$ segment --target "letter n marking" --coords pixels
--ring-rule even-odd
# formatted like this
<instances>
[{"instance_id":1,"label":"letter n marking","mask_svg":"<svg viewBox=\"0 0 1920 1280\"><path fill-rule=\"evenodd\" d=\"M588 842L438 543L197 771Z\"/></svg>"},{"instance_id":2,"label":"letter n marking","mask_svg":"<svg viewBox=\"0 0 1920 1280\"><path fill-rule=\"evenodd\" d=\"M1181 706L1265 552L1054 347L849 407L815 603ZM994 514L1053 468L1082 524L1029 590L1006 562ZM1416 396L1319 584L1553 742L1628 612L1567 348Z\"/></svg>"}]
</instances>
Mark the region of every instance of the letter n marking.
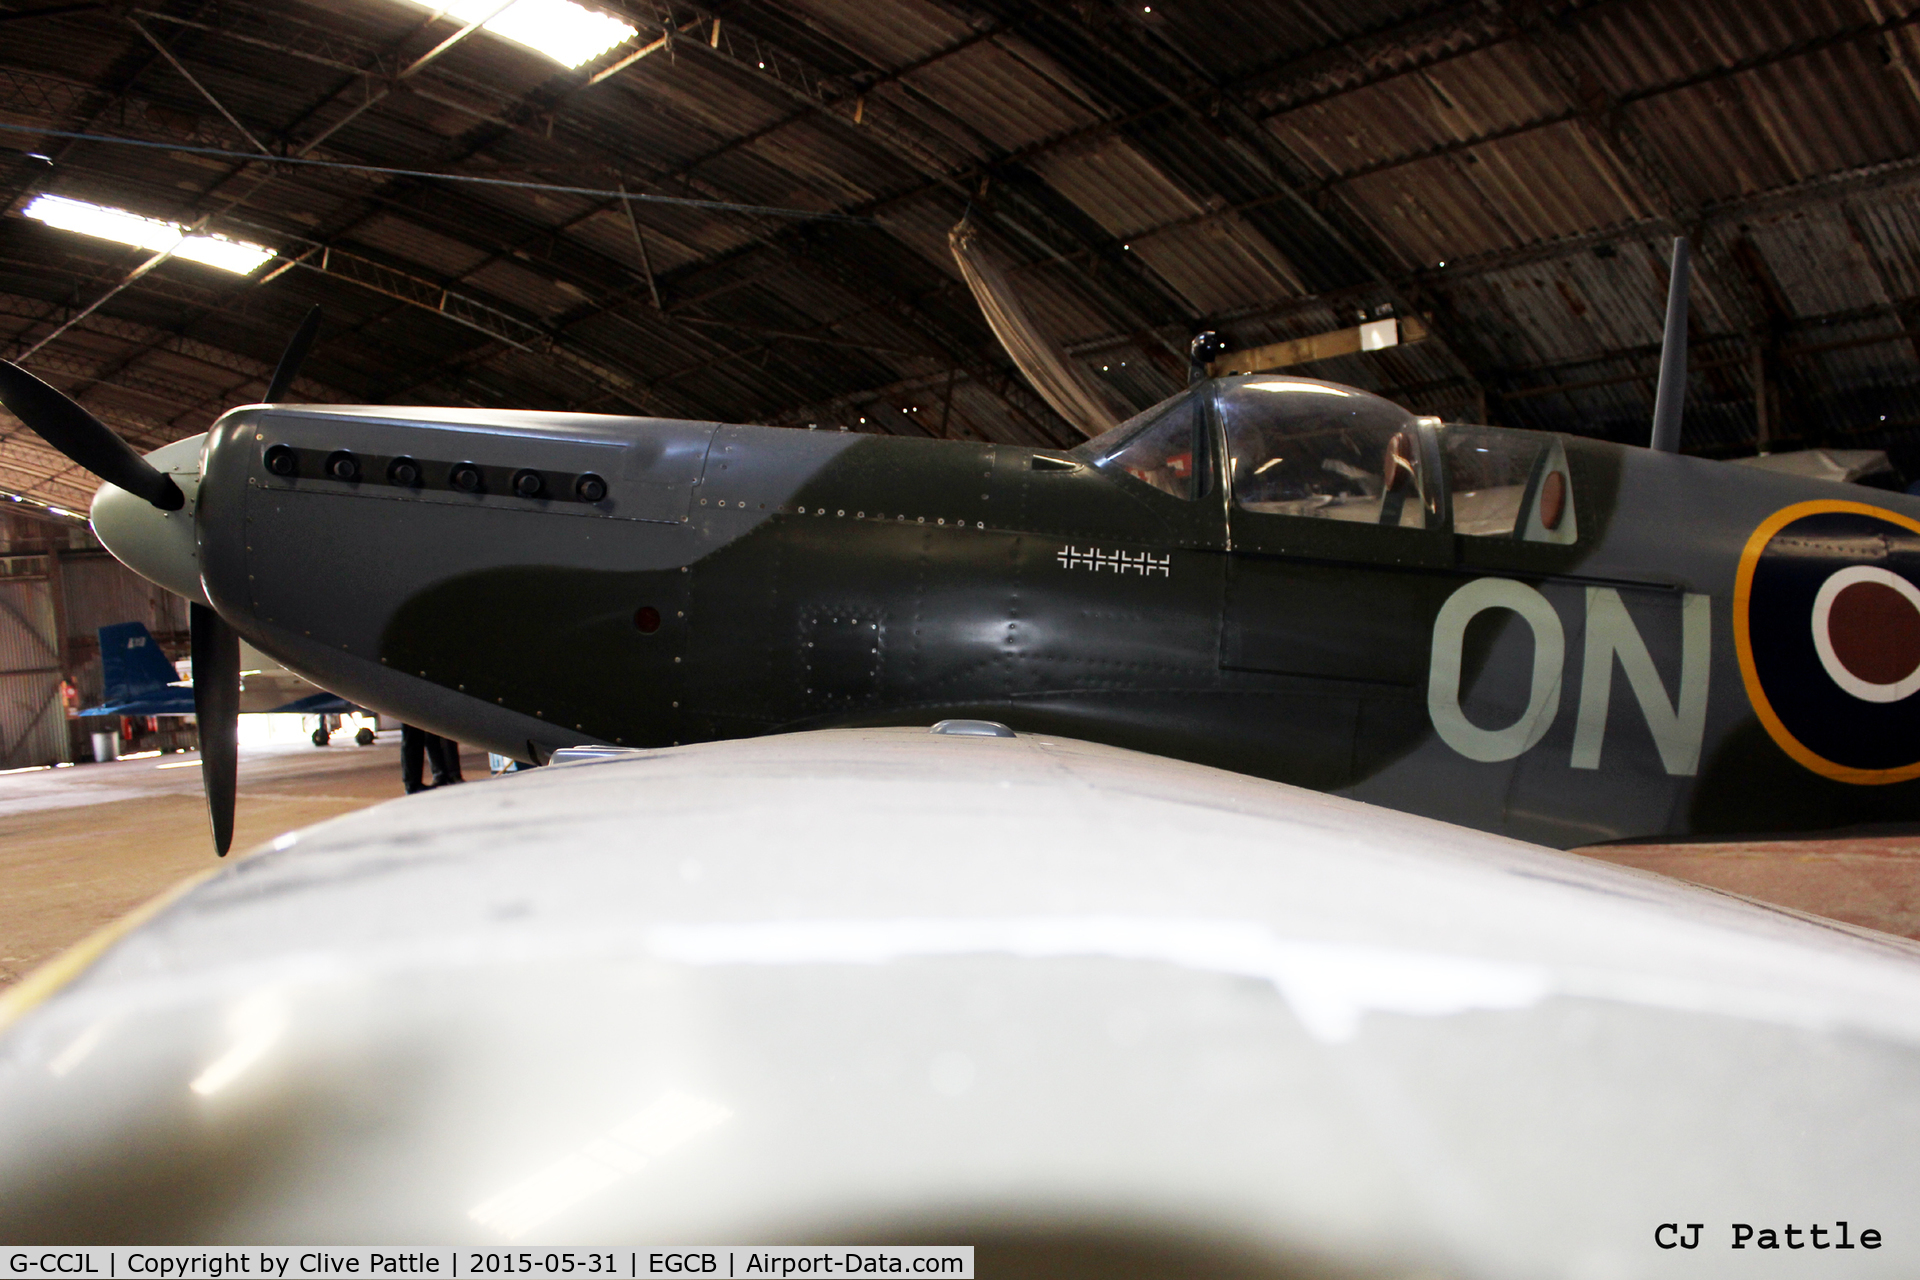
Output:
<instances>
[{"instance_id":1,"label":"letter n marking","mask_svg":"<svg viewBox=\"0 0 1920 1280\"><path fill-rule=\"evenodd\" d=\"M1688 777L1697 772L1704 730L1711 661L1711 600L1707 595L1687 593L1682 606L1681 670L1677 702L1670 703L1645 641L1634 624L1617 590L1590 586L1588 590L1582 685L1571 763L1574 768L1599 768L1611 693L1612 672L1616 656L1649 728L1667 774Z\"/></svg>"}]
</instances>

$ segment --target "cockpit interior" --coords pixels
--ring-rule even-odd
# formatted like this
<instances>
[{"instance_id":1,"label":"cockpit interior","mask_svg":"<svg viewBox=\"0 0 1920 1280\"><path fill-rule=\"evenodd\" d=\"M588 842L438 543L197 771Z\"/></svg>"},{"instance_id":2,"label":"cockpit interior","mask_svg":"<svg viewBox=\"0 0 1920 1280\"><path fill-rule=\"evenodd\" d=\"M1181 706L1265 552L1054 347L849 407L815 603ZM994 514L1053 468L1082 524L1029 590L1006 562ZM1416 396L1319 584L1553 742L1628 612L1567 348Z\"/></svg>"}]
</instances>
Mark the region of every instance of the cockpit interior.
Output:
<instances>
[{"instance_id":1,"label":"cockpit interior","mask_svg":"<svg viewBox=\"0 0 1920 1280\"><path fill-rule=\"evenodd\" d=\"M1074 451L1084 460L1182 501L1197 501L1224 484L1231 494L1231 510L1259 515L1344 521L1412 530L1448 530L1460 536L1568 544L1578 539L1567 450L1558 437L1546 433L1440 421L1415 414L1389 400L1355 388L1305 378L1255 375L1208 380L1160 403Z\"/></svg>"}]
</instances>

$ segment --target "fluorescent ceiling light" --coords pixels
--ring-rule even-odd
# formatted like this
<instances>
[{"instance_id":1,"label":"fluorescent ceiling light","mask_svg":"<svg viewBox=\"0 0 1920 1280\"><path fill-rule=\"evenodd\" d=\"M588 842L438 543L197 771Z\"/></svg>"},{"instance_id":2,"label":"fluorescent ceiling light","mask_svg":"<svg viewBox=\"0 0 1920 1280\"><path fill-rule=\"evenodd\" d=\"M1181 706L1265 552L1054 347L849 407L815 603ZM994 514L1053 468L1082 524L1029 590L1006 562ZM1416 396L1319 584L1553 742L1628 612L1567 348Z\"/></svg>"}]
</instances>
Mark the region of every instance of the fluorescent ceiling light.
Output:
<instances>
[{"instance_id":1,"label":"fluorescent ceiling light","mask_svg":"<svg viewBox=\"0 0 1920 1280\"><path fill-rule=\"evenodd\" d=\"M614 17L585 8L571 0L519 0L485 21L482 29L546 55L569 69L576 68L634 37L636 28ZM411 0L422 7L436 10L465 25L482 20L499 8L499 0L457 0L445 5L427 0Z\"/></svg>"},{"instance_id":2,"label":"fluorescent ceiling light","mask_svg":"<svg viewBox=\"0 0 1920 1280\"><path fill-rule=\"evenodd\" d=\"M176 256L239 274L249 274L274 256L272 251L256 245L208 235L188 234L181 225L137 215L127 211L52 195L37 196L22 213L57 228L159 252L171 249Z\"/></svg>"},{"instance_id":3,"label":"fluorescent ceiling light","mask_svg":"<svg viewBox=\"0 0 1920 1280\"><path fill-rule=\"evenodd\" d=\"M243 275L250 274L274 256L273 251L249 243L231 240L224 237L203 235L186 236L174 256Z\"/></svg>"}]
</instances>

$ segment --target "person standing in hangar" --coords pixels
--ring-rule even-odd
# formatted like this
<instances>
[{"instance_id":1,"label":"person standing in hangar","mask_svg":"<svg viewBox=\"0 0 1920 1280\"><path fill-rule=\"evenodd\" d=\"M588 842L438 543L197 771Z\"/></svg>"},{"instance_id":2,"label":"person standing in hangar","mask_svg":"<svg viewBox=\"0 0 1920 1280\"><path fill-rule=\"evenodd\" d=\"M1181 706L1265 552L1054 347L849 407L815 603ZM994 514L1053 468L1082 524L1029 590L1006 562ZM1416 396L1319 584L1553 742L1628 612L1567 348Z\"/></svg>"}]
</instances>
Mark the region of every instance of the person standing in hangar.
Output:
<instances>
[{"instance_id":1,"label":"person standing in hangar","mask_svg":"<svg viewBox=\"0 0 1920 1280\"><path fill-rule=\"evenodd\" d=\"M402 724L402 774L403 788L407 794L464 781L460 769L458 743L428 732L410 724ZM423 783L423 764L431 769L432 783Z\"/></svg>"}]
</instances>

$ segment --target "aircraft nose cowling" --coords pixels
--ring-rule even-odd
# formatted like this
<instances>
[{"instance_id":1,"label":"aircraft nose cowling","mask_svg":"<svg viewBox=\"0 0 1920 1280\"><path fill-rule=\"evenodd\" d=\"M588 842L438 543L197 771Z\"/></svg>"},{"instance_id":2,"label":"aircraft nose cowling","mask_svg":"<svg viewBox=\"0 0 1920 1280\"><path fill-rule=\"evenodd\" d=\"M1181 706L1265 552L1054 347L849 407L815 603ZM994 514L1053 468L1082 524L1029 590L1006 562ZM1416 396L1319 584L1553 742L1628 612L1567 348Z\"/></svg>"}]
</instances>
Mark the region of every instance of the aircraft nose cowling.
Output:
<instances>
[{"instance_id":1,"label":"aircraft nose cowling","mask_svg":"<svg viewBox=\"0 0 1920 1280\"><path fill-rule=\"evenodd\" d=\"M144 499L111 484L103 484L95 495L90 514L95 534L117 559L144 578L195 603L210 605L202 587L195 527L195 513L201 476L201 453L206 437L203 433L165 446L145 456L154 467L172 476L187 500L179 511L161 511Z\"/></svg>"}]
</instances>

